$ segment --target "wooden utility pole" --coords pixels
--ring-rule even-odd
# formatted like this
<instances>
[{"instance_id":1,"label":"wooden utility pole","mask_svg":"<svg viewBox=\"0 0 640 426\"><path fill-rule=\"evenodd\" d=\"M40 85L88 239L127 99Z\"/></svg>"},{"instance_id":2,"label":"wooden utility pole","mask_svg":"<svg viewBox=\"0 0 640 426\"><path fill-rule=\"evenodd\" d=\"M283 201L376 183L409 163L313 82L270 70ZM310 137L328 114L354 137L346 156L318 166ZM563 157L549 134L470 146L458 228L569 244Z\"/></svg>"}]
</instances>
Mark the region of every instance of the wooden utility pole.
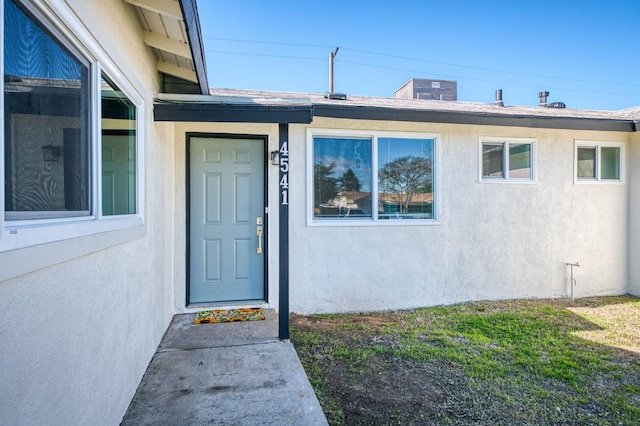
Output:
<instances>
[{"instance_id":1,"label":"wooden utility pole","mask_svg":"<svg viewBox=\"0 0 640 426\"><path fill-rule=\"evenodd\" d=\"M339 48L337 46L334 52L330 52L329 57L329 94L333 93L333 86L334 88L333 81L334 59L338 52Z\"/></svg>"}]
</instances>

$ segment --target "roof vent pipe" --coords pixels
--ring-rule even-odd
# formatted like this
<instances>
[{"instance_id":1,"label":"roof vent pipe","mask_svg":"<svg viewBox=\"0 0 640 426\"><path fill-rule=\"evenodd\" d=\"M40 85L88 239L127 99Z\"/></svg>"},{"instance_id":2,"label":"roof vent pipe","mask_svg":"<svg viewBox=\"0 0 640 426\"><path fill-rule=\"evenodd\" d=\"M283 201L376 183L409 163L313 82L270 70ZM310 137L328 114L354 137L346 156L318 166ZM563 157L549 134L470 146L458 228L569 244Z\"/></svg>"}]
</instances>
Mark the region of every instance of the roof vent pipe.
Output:
<instances>
[{"instance_id":1,"label":"roof vent pipe","mask_svg":"<svg viewBox=\"0 0 640 426\"><path fill-rule=\"evenodd\" d=\"M547 91L542 91L538 93L539 97L539 106L542 107L546 107L547 105L547 97L549 96L549 92Z\"/></svg>"},{"instance_id":2,"label":"roof vent pipe","mask_svg":"<svg viewBox=\"0 0 640 426\"><path fill-rule=\"evenodd\" d=\"M502 89L497 89L495 93L495 100L494 104L497 106L503 107L504 105L502 98Z\"/></svg>"}]
</instances>

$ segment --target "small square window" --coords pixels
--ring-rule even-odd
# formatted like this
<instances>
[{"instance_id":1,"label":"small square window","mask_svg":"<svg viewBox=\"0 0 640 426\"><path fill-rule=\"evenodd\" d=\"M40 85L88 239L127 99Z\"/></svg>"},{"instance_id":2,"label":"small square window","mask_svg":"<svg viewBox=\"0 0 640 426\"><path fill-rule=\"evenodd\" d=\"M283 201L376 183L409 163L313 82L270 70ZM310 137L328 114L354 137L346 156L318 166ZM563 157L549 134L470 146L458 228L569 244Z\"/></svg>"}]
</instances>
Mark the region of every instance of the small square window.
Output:
<instances>
[{"instance_id":1,"label":"small square window","mask_svg":"<svg viewBox=\"0 0 640 426\"><path fill-rule=\"evenodd\" d=\"M482 145L483 156L482 165L483 163L482 169L483 177L504 177L503 168L503 144L486 143Z\"/></svg>"},{"instance_id":2,"label":"small square window","mask_svg":"<svg viewBox=\"0 0 640 426\"><path fill-rule=\"evenodd\" d=\"M601 147L601 179L620 180L620 147Z\"/></svg>"},{"instance_id":3,"label":"small square window","mask_svg":"<svg viewBox=\"0 0 640 426\"><path fill-rule=\"evenodd\" d=\"M576 182L588 183L591 182L622 182L623 147L622 144L605 142L599 143L576 141L576 157L575 174Z\"/></svg>"},{"instance_id":4,"label":"small square window","mask_svg":"<svg viewBox=\"0 0 640 426\"><path fill-rule=\"evenodd\" d=\"M507 181L532 181L534 176L533 173L533 141L527 140L494 140L489 138L481 140L481 181L490 181L494 182Z\"/></svg>"},{"instance_id":5,"label":"small square window","mask_svg":"<svg viewBox=\"0 0 640 426\"><path fill-rule=\"evenodd\" d=\"M577 149L578 160L577 167L577 174L578 178L585 179L595 179L596 177L595 169L596 161L596 148L586 147L581 147Z\"/></svg>"}]
</instances>

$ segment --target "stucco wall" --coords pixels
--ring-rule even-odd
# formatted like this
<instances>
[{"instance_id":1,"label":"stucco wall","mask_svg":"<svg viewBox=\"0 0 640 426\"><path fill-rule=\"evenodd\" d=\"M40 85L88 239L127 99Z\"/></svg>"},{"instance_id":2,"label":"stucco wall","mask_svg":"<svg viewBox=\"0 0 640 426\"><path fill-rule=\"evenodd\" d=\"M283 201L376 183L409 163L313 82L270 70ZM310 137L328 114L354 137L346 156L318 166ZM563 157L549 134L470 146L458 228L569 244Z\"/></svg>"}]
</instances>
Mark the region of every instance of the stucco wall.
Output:
<instances>
[{"instance_id":1,"label":"stucco wall","mask_svg":"<svg viewBox=\"0 0 640 426\"><path fill-rule=\"evenodd\" d=\"M290 210L290 280L291 310L300 313L396 309L486 299L563 297L569 294L567 262L581 262L576 271L575 297L625 293L627 289L627 185L577 185L573 183L574 139L627 142L628 134L616 133L476 126L332 120L316 118L312 127L327 129L339 128L436 133L440 134L440 224L427 226L394 226L328 227L306 226L307 197L305 193L307 177L305 125L292 126L290 132ZM537 163L535 184L487 184L478 182L478 136L523 137L536 139Z\"/></svg>"},{"instance_id":2,"label":"stucco wall","mask_svg":"<svg viewBox=\"0 0 640 426\"><path fill-rule=\"evenodd\" d=\"M629 264L629 293L640 296L640 197L640 134L636 132L631 136L629 161L630 165L629 200L629 256L628 260Z\"/></svg>"},{"instance_id":3,"label":"stucco wall","mask_svg":"<svg viewBox=\"0 0 640 426\"><path fill-rule=\"evenodd\" d=\"M120 422L173 313L173 264L170 260L173 256L173 174L165 172L173 168L172 127L167 125L154 125L152 114L152 100L157 87L155 61L141 41L140 26L130 6L120 1L97 1L69 0L75 14L145 100L145 115L138 118L146 123L144 155L145 205L145 228L125 231L136 238L100 251L0 282L0 424L116 424ZM103 245L106 236L97 235L50 245L45 250L28 249L0 255L0 262L37 262L40 255L56 259L60 251L78 249L79 253L92 251L90 247Z\"/></svg>"}]
</instances>

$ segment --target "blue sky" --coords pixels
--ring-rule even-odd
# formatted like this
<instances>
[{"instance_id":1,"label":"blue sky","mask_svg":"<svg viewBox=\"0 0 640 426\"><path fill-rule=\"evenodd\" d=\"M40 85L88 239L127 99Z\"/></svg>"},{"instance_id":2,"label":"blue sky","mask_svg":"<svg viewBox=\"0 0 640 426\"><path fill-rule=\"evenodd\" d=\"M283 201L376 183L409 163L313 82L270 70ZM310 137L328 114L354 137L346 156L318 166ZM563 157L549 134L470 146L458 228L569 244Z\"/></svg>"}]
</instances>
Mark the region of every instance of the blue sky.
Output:
<instances>
[{"instance_id":1,"label":"blue sky","mask_svg":"<svg viewBox=\"0 0 640 426\"><path fill-rule=\"evenodd\" d=\"M549 102L562 101L570 108L615 110L640 105L640 0L586 1L565 0L497 1L443 0L439 1L399 0L392 1L370 0L199 0L198 5L207 60L210 87L325 93L328 89L328 55L336 46L340 49L335 59L334 91L348 94L392 97L395 90L414 77L458 81L458 101L493 102L496 89L503 89L504 103L512 105L538 105L538 91L550 91Z\"/></svg>"}]
</instances>

